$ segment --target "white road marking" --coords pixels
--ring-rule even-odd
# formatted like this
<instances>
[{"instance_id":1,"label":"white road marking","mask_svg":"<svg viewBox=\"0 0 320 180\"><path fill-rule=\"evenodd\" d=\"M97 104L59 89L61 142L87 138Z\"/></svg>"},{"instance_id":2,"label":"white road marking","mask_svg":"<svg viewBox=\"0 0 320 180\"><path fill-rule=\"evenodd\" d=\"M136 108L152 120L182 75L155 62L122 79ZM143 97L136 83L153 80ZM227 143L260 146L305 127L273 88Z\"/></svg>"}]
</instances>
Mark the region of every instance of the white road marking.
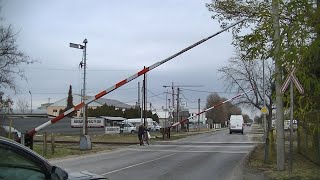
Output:
<instances>
[{"instance_id":1,"label":"white road marking","mask_svg":"<svg viewBox=\"0 0 320 180\"><path fill-rule=\"evenodd\" d=\"M191 144L253 144L256 143L252 141L244 142L225 142L219 141L221 142L191 142ZM177 145L181 145L179 143L183 144L184 142L179 142L178 144L177 142ZM185 143L189 143L187 142L185 142Z\"/></svg>"},{"instance_id":2,"label":"white road marking","mask_svg":"<svg viewBox=\"0 0 320 180\"><path fill-rule=\"evenodd\" d=\"M169 157L170 156L172 156L176 154L177 153L174 153L164 156L154 159L147 161L146 161L132 165L122 168L108 172L102 174L100 174L104 176L105 175L121 171L127 169L137 166L152 162L158 160Z\"/></svg>"},{"instance_id":3,"label":"white road marking","mask_svg":"<svg viewBox=\"0 0 320 180\"><path fill-rule=\"evenodd\" d=\"M253 145L241 145L237 146L233 145L151 145L153 148L153 146L160 147L192 147L196 148L209 147L217 148L222 147L226 147L230 148L228 147L235 148L251 148L255 146Z\"/></svg>"},{"instance_id":4,"label":"white road marking","mask_svg":"<svg viewBox=\"0 0 320 180\"><path fill-rule=\"evenodd\" d=\"M213 150L209 151L208 149L208 151L200 150L196 151L198 150L190 151L192 150L167 150L161 149L163 150L151 149L141 149L127 148L127 150L133 151L137 151L154 152L174 152L175 154L178 153L219 153L236 154L247 154L250 152L248 151L223 151L225 150L217 151Z\"/></svg>"}]
</instances>

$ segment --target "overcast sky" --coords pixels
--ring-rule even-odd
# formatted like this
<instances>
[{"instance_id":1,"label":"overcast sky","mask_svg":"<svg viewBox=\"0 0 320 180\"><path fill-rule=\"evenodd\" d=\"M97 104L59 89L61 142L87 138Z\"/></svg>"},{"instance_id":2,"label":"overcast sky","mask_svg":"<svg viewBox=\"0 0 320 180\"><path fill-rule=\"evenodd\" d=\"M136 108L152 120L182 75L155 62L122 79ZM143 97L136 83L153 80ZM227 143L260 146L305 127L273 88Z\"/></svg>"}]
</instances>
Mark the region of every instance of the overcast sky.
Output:
<instances>
[{"instance_id":1,"label":"overcast sky","mask_svg":"<svg viewBox=\"0 0 320 180\"><path fill-rule=\"evenodd\" d=\"M69 43L82 43L86 37L88 41L87 56L87 91L89 95L94 95L99 92L106 89L140 70L145 66L149 66L175 53L197 41L220 30L219 24L211 18L211 14L205 6L210 0L161 0L156 1L142 0L137 1L67 0L57 0L53 1L35 0L25 1L11 0L2 2L1 15L4 19L4 23L11 24L18 33L17 41L19 48L31 57L40 62L24 67L28 81L17 81L20 93L13 95L13 99L24 99L30 102L30 95L28 91L32 91L33 99L33 106L37 107L44 103L57 101L67 96L69 85L73 86L73 93L79 93L82 86L82 70L78 68L82 57L82 50L70 48ZM182 102L186 102L190 109L197 108L197 99L201 98L201 106L204 107L208 93L191 91L186 89L205 91L212 91L223 92L225 89L217 71L221 66L226 65L228 59L233 53L232 41L230 32L225 32L205 43L155 69L148 74L148 100L158 109L165 105L165 89L162 85L169 85L173 82L177 85L199 85L203 87L185 87L182 92ZM104 97L119 100L128 104L134 105L137 100L138 82L142 82L142 76ZM220 93L221 96L230 97L237 94L226 94Z\"/></svg>"}]
</instances>

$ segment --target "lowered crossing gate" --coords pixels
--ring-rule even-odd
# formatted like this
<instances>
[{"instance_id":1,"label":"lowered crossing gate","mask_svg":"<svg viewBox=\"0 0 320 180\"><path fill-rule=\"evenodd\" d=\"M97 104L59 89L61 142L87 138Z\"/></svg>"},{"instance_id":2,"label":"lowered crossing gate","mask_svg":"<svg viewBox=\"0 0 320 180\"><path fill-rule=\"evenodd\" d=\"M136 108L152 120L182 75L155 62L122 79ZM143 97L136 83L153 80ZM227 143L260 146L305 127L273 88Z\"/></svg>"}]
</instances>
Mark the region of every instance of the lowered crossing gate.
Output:
<instances>
[{"instance_id":1,"label":"lowered crossing gate","mask_svg":"<svg viewBox=\"0 0 320 180\"><path fill-rule=\"evenodd\" d=\"M44 128L59 121L69 114L80 109L84 106L89 104L94 101L115 90L133 80L144 74L167 62L184 53L201 44L207 41L225 31L246 20L246 18L235 23L230 25L214 34L203 39L193 44L173 55L161 61L157 62L152 65L141 70L137 73L129 77L102 91L91 98L86 100L85 101L80 103L72 108L59 115L51 120L33 129L26 134L26 139L27 137L31 138L38 132Z\"/></svg>"}]
</instances>

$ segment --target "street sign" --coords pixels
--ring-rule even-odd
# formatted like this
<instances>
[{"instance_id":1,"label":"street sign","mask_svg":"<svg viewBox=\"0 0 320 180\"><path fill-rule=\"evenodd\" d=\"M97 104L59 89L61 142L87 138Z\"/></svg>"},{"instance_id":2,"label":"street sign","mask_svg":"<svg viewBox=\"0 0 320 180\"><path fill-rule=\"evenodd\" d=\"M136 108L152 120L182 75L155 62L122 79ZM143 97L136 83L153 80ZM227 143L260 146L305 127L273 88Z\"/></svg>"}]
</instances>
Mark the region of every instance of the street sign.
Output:
<instances>
[{"instance_id":1,"label":"street sign","mask_svg":"<svg viewBox=\"0 0 320 180\"><path fill-rule=\"evenodd\" d=\"M263 114L267 114L268 112L268 111L267 107L264 106L261 110L262 115Z\"/></svg>"},{"instance_id":2,"label":"street sign","mask_svg":"<svg viewBox=\"0 0 320 180\"><path fill-rule=\"evenodd\" d=\"M84 46L80 44L78 44L70 43L70 47L74 48L83 49L84 49Z\"/></svg>"},{"instance_id":3,"label":"street sign","mask_svg":"<svg viewBox=\"0 0 320 180\"><path fill-rule=\"evenodd\" d=\"M288 68L286 68L286 69L289 74L286 79L280 90L280 91L283 95L291 81L293 81L293 83L301 94L305 93L304 92L304 88L303 87L295 75L296 68L293 68L290 73L290 69Z\"/></svg>"}]
</instances>

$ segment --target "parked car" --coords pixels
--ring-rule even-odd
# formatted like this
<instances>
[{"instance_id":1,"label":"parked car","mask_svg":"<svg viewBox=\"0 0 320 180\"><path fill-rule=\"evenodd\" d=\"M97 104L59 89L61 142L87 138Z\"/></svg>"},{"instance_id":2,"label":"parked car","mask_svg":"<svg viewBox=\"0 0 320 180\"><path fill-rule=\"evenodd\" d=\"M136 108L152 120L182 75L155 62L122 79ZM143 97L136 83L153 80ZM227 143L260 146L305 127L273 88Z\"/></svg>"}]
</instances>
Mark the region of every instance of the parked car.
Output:
<instances>
[{"instance_id":1,"label":"parked car","mask_svg":"<svg viewBox=\"0 0 320 180\"><path fill-rule=\"evenodd\" d=\"M137 130L136 125L135 127L132 123L126 122L128 123L123 123L123 122L119 124L120 128L120 132L123 133L129 133L133 134L137 132Z\"/></svg>"},{"instance_id":2,"label":"parked car","mask_svg":"<svg viewBox=\"0 0 320 180\"><path fill-rule=\"evenodd\" d=\"M20 132L14 128L12 126L10 129L10 126L0 126L0 136L7 137L9 137L10 132L11 134L11 138L17 141L20 137L21 139L21 132Z\"/></svg>"},{"instance_id":3,"label":"parked car","mask_svg":"<svg viewBox=\"0 0 320 180\"><path fill-rule=\"evenodd\" d=\"M53 180L81 180L108 179L100 175L94 174L87 171L77 172L67 172L59 167L50 164L47 160L30 149L16 142L6 138L0 136L0 179L29 180L36 180L40 179Z\"/></svg>"},{"instance_id":4,"label":"parked car","mask_svg":"<svg viewBox=\"0 0 320 180\"><path fill-rule=\"evenodd\" d=\"M243 134L244 124L243 116L241 115L231 115L230 118L229 123L230 121L229 128L229 133L232 134L232 132L239 132Z\"/></svg>"},{"instance_id":5,"label":"parked car","mask_svg":"<svg viewBox=\"0 0 320 180\"><path fill-rule=\"evenodd\" d=\"M146 125L149 130L154 131L160 131L161 127L155 120L154 122L152 118L146 118ZM140 125L141 123L142 125L143 120L140 119L142 118L135 118L133 119L129 119L122 121L125 123L132 123L134 126L139 127Z\"/></svg>"}]
</instances>

